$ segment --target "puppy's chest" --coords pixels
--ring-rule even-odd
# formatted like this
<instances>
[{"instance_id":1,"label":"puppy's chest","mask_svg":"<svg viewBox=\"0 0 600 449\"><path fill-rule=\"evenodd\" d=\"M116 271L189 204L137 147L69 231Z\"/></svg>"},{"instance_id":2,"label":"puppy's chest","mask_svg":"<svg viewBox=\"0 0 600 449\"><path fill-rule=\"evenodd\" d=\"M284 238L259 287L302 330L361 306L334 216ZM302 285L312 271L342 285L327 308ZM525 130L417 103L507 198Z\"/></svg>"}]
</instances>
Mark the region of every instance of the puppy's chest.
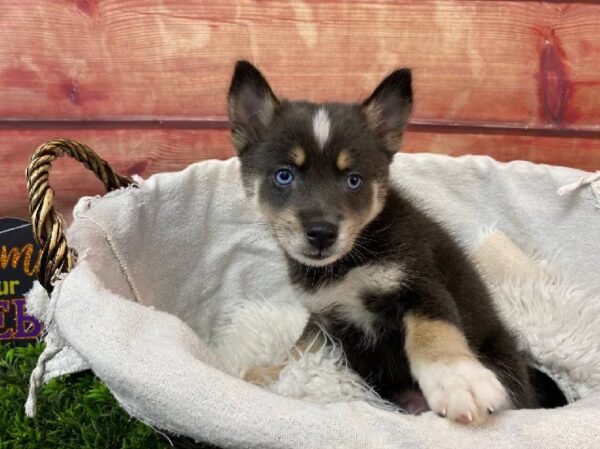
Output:
<instances>
[{"instance_id":1,"label":"puppy's chest","mask_svg":"<svg viewBox=\"0 0 600 449\"><path fill-rule=\"evenodd\" d=\"M298 286L302 300L311 313L324 316L326 325L326 318L331 317L350 324L368 334L373 333L378 316L371 306L370 302L380 300L389 295L402 289L403 282L407 278L405 273L397 264L369 264L353 268L347 272L344 276L334 280L330 280L314 290L308 291Z\"/></svg>"}]
</instances>

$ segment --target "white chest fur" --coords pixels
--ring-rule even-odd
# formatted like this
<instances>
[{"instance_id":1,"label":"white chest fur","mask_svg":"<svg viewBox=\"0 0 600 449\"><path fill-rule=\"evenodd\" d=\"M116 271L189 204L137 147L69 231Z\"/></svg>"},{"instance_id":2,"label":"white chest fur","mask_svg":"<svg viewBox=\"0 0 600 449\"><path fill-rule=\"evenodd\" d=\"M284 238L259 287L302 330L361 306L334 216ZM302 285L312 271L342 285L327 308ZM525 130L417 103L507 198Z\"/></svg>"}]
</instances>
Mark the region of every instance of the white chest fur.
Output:
<instances>
[{"instance_id":1,"label":"white chest fur","mask_svg":"<svg viewBox=\"0 0 600 449\"><path fill-rule=\"evenodd\" d=\"M311 293L303 292L302 299L308 309L314 313L322 313L334 309L340 314L343 319L362 329L368 337L375 337L375 330L373 326L376 316L365 307L363 299L366 295L388 293L399 288L406 276L404 272L398 266L390 264L369 264L351 269L341 281L324 286Z\"/></svg>"}]
</instances>

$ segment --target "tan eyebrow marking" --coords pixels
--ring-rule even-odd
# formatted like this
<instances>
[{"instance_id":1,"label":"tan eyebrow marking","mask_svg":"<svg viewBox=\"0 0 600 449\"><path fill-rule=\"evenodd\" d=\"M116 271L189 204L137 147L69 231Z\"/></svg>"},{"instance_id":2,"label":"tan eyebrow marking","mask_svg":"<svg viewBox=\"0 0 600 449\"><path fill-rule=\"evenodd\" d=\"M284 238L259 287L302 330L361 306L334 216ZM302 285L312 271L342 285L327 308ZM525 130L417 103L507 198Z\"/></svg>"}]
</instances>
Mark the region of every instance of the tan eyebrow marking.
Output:
<instances>
[{"instance_id":1,"label":"tan eyebrow marking","mask_svg":"<svg viewBox=\"0 0 600 449\"><path fill-rule=\"evenodd\" d=\"M289 154L293 162L296 166L300 167L305 163L306 159L306 154L304 150L304 149L299 146L295 146L290 150Z\"/></svg>"},{"instance_id":2,"label":"tan eyebrow marking","mask_svg":"<svg viewBox=\"0 0 600 449\"><path fill-rule=\"evenodd\" d=\"M336 162L337 166L340 171L344 171L349 168L351 160L347 150L342 150L339 154Z\"/></svg>"}]
</instances>

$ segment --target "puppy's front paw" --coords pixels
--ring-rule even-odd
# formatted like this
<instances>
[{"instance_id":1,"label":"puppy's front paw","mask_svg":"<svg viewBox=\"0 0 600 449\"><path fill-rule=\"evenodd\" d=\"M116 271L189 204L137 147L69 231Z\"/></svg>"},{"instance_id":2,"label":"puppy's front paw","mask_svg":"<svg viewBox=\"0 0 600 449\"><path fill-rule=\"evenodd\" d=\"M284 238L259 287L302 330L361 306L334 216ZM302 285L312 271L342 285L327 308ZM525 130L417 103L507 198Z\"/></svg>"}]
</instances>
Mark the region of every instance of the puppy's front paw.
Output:
<instances>
[{"instance_id":1,"label":"puppy's front paw","mask_svg":"<svg viewBox=\"0 0 600 449\"><path fill-rule=\"evenodd\" d=\"M447 362L434 362L422 366L417 380L431 410L454 421L466 424L481 424L487 416L508 406L508 394L493 372L484 366L477 359L462 359L457 361Z\"/></svg>"}]
</instances>

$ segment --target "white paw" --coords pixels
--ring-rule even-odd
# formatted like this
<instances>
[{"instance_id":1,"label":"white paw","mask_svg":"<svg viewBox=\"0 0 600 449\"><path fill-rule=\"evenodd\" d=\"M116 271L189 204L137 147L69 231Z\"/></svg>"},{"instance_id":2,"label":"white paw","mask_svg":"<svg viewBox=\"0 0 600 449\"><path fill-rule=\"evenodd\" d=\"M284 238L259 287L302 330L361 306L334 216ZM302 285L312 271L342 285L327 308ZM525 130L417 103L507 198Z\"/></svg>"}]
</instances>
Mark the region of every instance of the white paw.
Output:
<instances>
[{"instance_id":1,"label":"white paw","mask_svg":"<svg viewBox=\"0 0 600 449\"><path fill-rule=\"evenodd\" d=\"M494 373L475 359L464 359L459 361L449 362L437 362L420 365L416 378L431 410L454 421L466 424L478 424L484 421L488 415L507 407L509 402L507 392Z\"/></svg>"}]
</instances>

